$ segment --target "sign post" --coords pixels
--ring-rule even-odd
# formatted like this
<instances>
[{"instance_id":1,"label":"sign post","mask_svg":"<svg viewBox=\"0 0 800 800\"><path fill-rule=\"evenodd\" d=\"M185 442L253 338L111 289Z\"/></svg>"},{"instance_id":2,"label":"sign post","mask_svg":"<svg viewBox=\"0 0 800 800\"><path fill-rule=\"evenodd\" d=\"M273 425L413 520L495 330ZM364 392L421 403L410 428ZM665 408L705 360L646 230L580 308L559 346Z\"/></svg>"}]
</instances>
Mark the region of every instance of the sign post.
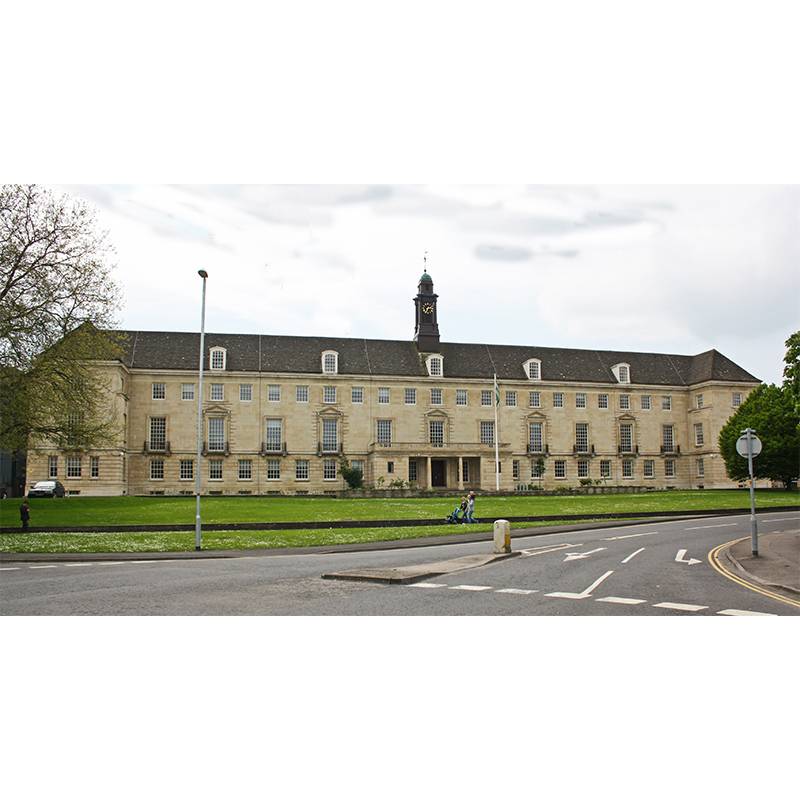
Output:
<instances>
[{"instance_id":1,"label":"sign post","mask_svg":"<svg viewBox=\"0 0 800 800\"><path fill-rule=\"evenodd\" d=\"M755 514L754 493L753 460L762 450L762 442L755 434L754 430L748 428L741 432L743 435L737 440L736 447L738 453L743 457L748 458L750 482L751 512L750 523L751 521L751 550L753 556L758 556L758 536L757 523Z\"/></svg>"}]
</instances>

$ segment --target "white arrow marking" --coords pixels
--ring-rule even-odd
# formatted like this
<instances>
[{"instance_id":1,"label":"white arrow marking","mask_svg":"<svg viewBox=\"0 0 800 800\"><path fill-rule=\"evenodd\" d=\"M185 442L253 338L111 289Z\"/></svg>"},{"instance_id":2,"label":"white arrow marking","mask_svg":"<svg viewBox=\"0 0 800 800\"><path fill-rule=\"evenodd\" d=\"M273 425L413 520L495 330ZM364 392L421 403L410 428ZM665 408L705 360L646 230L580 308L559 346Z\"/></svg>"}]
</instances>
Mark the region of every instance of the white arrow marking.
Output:
<instances>
[{"instance_id":1,"label":"white arrow marking","mask_svg":"<svg viewBox=\"0 0 800 800\"><path fill-rule=\"evenodd\" d=\"M594 553L602 551L607 548L601 547L594 550L583 553L568 553L566 558L564 560L565 562L573 560L585 558Z\"/></svg>"},{"instance_id":2,"label":"white arrow marking","mask_svg":"<svg viewBox=\"0 0 800 800\"><path fill-rule=\"evenodd\" d=\"M583 592L581 593L567 593L559 592L549 593L547 596L575 599L583 599L590 596L590 593L603 581L613 573L613 571L608 571Z\"/></svg>"},{"instance_id":3,"label":"white arrow marking","mask_svg":"<svg viewBox=\"0 0 800 800\"><path fill-rule=\"evenodd\" d=\"M676 562L683 563L691 564L702 563L701 561L693 558L686 560L685 557L687 552L686 548L678 551L675 560Z\"/></svg>"},{"instance_id":4,"label":"white arrow marking","mask_svg":"<svg viewBox=\"0 0 800 800\"><path fill-rule=\"evenodd\" d=\"M573 544L565 543L567 544L555 545L556 546L549 545L538 548L525 549L519 551L521 556L528 557L553 552L571 547L583 546L582 543Z\"/></svg>"}]
</instances>

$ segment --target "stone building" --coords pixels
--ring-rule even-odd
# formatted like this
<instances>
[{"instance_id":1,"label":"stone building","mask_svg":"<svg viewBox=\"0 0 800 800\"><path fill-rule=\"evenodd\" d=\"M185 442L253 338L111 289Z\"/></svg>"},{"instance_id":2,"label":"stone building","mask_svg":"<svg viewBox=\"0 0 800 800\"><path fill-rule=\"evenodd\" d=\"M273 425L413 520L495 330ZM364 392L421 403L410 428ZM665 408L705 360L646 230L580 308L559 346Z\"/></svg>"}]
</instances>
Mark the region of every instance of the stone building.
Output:
<instances>
[{"instance_id":1,"label":"stone building","mask_svg":"<svg viewBox=\"0 0 800 800\"><path fill-rule=\"evenodd\" d=\"M420 279L415 304L415 336L410 341L259 335L207 334L205 338L200 475L203 494L320 494L346 488L338 469L342 455L363 472L365 486L413 485L428 489L510 491L531 484L554 488L587 482L657 488L732 488L716 446L719 430L759 380L715 350L693 356L518 346L448 343L440 340L436 294L427 271ZM122 361L97 365L108 374L109 400L115 403L122 431L117 448L95 452L54 451L29 458L28 482L58 477L73 495L194 494L197 474L199 333L126 332L127 351Z\"/></svg>"}]
</instances>

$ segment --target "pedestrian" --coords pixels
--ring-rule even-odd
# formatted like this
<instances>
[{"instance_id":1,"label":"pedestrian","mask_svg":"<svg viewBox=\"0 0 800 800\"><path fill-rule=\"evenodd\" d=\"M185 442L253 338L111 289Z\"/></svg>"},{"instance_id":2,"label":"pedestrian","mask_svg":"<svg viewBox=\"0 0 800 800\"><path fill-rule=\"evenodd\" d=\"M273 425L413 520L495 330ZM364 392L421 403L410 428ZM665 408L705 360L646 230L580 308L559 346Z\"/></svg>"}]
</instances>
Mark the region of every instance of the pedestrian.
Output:
<instances>
[{"instance_id":1,"label":"pedestrian","mask_svg":"<svg viewBox=\"0 0 800 800\"><path fill-rule=\"evenodd\" d=\"M20 512L22 524L22 531L27 533L30 519L30 514L27 500L24 500L20 508Z\"/></svg>"},{"instance_id":2,"label":"pedestrian","mask_svg":"<svg viewBox=\"0 0 800 800\"><path fill-rule=\"evenodd\" d=\"M473 517L475 493L471 491L468 496L466 514L467 514L466 523L472 523L476 522Z\"/></svg>"},{"instance_id":3,"label":"pedestrian","mask_svg":"<svg viewBox=\"0 0 800 800\"><path fill-rule=\"evenodd\" d=\"M468 502L466 497L462 497L462 502L460 506L460 522L464 523L467 521L466 518Z\"/></svg>"}]
</instances>

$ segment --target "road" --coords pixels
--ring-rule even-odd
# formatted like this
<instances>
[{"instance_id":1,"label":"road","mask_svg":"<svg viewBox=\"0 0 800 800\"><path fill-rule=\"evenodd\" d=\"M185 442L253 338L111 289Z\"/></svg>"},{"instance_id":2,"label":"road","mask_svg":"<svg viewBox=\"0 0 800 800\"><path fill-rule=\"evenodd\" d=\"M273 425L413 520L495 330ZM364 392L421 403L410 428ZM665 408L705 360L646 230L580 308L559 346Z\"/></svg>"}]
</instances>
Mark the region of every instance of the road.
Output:
<instances>
[{"instance_id":1,"label":"road","mask_svg":"<svg viewBox=\"0 0 800 800\"><path fill-rule=\"evenodd\" d=\"M354 552L287 554L272 550L235 558L152 560L130 558L111 561L4 563L0 567L1 615L266 615L365 616L395 615L478 616L486 615L581 616L633 616L800 615L800 596L743 586L718 570L708 556L721 545L750 535L749 516L740 516L602 527L540 535L514 531L512 544L515 556L488 565L403 585L323 579L322 574L359 568L411 566L492 551L491 541ZM759 532L766 533L797 525L797 514L759 514Z\"/></svg>"}]
</instances>

